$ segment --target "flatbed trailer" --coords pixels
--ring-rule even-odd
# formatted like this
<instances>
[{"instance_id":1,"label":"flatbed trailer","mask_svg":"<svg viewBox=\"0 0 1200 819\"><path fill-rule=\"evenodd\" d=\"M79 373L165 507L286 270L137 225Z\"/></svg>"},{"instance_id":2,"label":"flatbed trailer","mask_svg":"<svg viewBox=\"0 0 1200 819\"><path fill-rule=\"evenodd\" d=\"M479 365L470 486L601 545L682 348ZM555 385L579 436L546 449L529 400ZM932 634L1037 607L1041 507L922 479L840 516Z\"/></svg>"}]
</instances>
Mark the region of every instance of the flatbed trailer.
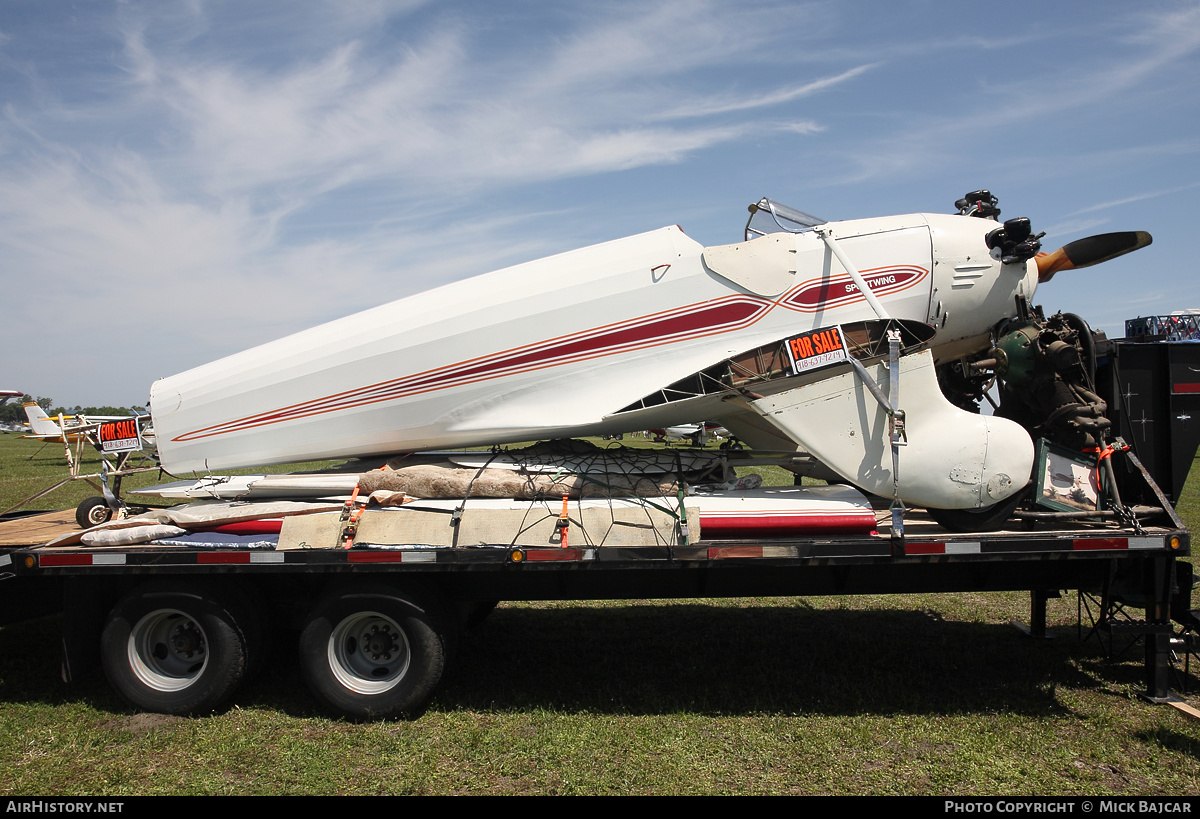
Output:
<instances>
[{"instance_id":1,"label":"flatbed trailer","mask_svg":"<svg viewBox=\"0 0 1200 819\"><path fill-rule=\"evenodd\" d=\"M121 694L141 709L171 713L201 713L228 703L245 675L261 665L278 636L300 630L300 668L311 690L336 712L354 719L418 714L459 649L464 631L500 601L701 598L1029 590L1031 633L1045 633L1046 599L1075 588L1098 596L1108 606L1123 603L1144 610L1144 617L1120 626L1145 640L1145 697L1158 702L1171 699L1169 666L1176 624L1190 618L1191 566L1179 559L1189 554L1189 534L1166 500L1156 520L1133 526L1114 520L1030 520L1006 531L950 534L920 512L908 513L903 539L891 535L887 512L881 510L876 534L834 537L699 540L688 545L658 546L298 548L259 550L167 546L18 548L0 557L14 584L62 595L64 678L68 681L99 663ZM1097 628L1117 627L1104 613Z\"/></svg>"}]
</instances>

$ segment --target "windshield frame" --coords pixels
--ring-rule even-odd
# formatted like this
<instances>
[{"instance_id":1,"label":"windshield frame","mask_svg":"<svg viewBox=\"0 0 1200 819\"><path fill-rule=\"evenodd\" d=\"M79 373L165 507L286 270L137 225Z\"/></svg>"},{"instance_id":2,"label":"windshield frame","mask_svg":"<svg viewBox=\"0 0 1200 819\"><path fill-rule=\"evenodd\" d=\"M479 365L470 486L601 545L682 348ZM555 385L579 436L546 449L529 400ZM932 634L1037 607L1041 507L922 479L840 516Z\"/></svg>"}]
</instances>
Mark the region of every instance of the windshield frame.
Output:
<instances>
[{"instance_id":1,"label":"windshield frame","mask_svg":"<svg viewBox=\"0 0 1200 819\"><path fill-rule=\"evenodd\" d=\"M745 228L745 239L747 240L779 232L800 233L808 231L828 221L764 197L748 207L750 215Z\"/></svg>"}]
</instances>

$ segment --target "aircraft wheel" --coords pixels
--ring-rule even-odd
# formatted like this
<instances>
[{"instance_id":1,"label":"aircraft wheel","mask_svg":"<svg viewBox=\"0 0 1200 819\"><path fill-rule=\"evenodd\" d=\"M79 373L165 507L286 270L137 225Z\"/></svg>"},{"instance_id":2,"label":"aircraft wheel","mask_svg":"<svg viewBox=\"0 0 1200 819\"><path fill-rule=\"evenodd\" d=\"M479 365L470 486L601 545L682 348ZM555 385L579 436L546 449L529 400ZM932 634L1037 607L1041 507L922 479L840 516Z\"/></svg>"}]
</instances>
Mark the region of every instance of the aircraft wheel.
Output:
<instances>
[{"instance_id":1,"label":"aircraft wheel","mask_svg":"<svg viewBox=\"0 0 1200 819\"><path fill-rule=\"evenodd\" d=\"M975 509L926 509L931 517L945 529L958 533L995 531L1002 528L1028 494L1028 489L1016 492L1013 496L991 506Z\"/></svg>"},{"instance_id":2,"label":"aircraft wheel","mask_svg":"<svg viewBox=\"0 0 1200 819\"><path fill-rule=\"evenodd\" d=\"M419 715L442 678L450 651L447 644L449 621L434 596L372 584L346 588L329 594L315 607L300 637L300 656L304 678L313 693L340 714L354 720L371 720L397 716L411 718Z\"/></svg>"},{"instance_id":3,"label":"aircraft wheel","mask_svg":"<svg viewBox=\"0 0 1200 819\"><path fill-rule=\"evenodd\" d=\"M208 592L204 587L181 583L152 583L139 588L121 600L108 617L101 636L101 660L106 675L113 687L134 706L145 711L179 715L210 712L224 704L242 680L247 666L248 642L242 625L248 618L232 597L226 599Z\"/></svg>"},{"instance_id":4,"label":"aircraft wheel","mask_svg":"<svg viewBox=\"0 0 1200 819\"><path fill-rule=\"evenodd\" d=\"M75 516L78 527L86 529L108 522L112 515L112 510L108 507L107 502L103 497L96 496L86 499L78 505Z\"/></svg>"}]
</instances>

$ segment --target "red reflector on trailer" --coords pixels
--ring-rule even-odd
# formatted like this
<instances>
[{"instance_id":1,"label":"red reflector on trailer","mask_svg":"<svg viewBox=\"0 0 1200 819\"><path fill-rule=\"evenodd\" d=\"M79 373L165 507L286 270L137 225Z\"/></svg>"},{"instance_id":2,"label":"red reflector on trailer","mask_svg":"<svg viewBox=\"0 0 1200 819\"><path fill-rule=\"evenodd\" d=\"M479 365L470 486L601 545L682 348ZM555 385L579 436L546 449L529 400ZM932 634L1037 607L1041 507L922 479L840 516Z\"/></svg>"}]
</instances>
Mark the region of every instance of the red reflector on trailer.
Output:
<instances>
[{"instance_id":1,"label":"red reflector on trailer","mask_svg":"<svg viewBox=\"0 0 1200 819\"><path fill-rule=\"evenodd\" d=\"M529 549L525 551L525 557L526 561L576 561L583 559L583 550L571 548L565 549Z\"/></svg>"},{"instance_id":2,"label":"red reflector on trailer","mask_svg":"<svg viewBox=\"0 0 1200 819\"><path fill-rule=\"evenodd\" d=\"M352 550L347 553L347 561L353 563L380 563L403 562L403 553L399 551L366 551Z\"/></svg>"},{"instance_id":3,"label":"red reflector on trailer","mask_svg":"<svg viewBox=\"0 0 1200 819\"><path fill-rule=\"evenodd\" d=\"M57 554L55 555L39 555L38 560L41 567L59 566L67 566L92 565L92 556L88 554Z\"/></svg>"},{"instance_id":4,"label":"red reflector on trailer","mask_svg":"<svg viewBox=\"0 0 1200 819\"><path fill-rule=\"evenodd\" d=\"M1074 539L1073 546L1075 550L1097 550L1128 549L1128 540L1125 538L1097 538L1095 539Z\"/></svg>"},{"instance_id":5,"label":"red reflector on trailer","mask_svg":"<svg viewBox=\"0 0 1200 819\"><path fill-rule=\"evenodd\" d=\"M904 544L904 551L906 555L937 554L946 554L946 544L943 542L920 542L906 541Z\"/></svg>"}]
</instances>

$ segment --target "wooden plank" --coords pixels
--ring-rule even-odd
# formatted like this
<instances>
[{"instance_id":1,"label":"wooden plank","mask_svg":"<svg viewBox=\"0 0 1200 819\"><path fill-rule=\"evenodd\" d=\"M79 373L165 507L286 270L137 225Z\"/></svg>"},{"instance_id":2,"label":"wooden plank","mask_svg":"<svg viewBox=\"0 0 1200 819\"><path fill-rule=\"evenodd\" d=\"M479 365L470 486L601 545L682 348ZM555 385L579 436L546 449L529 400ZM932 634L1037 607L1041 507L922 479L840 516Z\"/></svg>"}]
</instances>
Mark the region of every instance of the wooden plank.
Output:
<instances>
[{"instance_id":1,"label":"wooden plank","mask_svg":"<svg viewBox=\"0 0 1200 819\"><path fill-rule=\"evenodd\" d=\"M45 543L65 533L78 530L74 510L65 510L24 517L9 521L0 522L0 546L27 546Z\"/></svg>"},{"instance_id":2,"label":"wooden plank","mask_svg":"<svg viewBox=\"0 0 1200 819\"><path fill-rule=\"evenodd\" d=\"M1193 718L1200 719L1200 711L1184 702L1172 700L1168 703L1177 709L1181 712Z\"/></svg>"}]
</instances>

